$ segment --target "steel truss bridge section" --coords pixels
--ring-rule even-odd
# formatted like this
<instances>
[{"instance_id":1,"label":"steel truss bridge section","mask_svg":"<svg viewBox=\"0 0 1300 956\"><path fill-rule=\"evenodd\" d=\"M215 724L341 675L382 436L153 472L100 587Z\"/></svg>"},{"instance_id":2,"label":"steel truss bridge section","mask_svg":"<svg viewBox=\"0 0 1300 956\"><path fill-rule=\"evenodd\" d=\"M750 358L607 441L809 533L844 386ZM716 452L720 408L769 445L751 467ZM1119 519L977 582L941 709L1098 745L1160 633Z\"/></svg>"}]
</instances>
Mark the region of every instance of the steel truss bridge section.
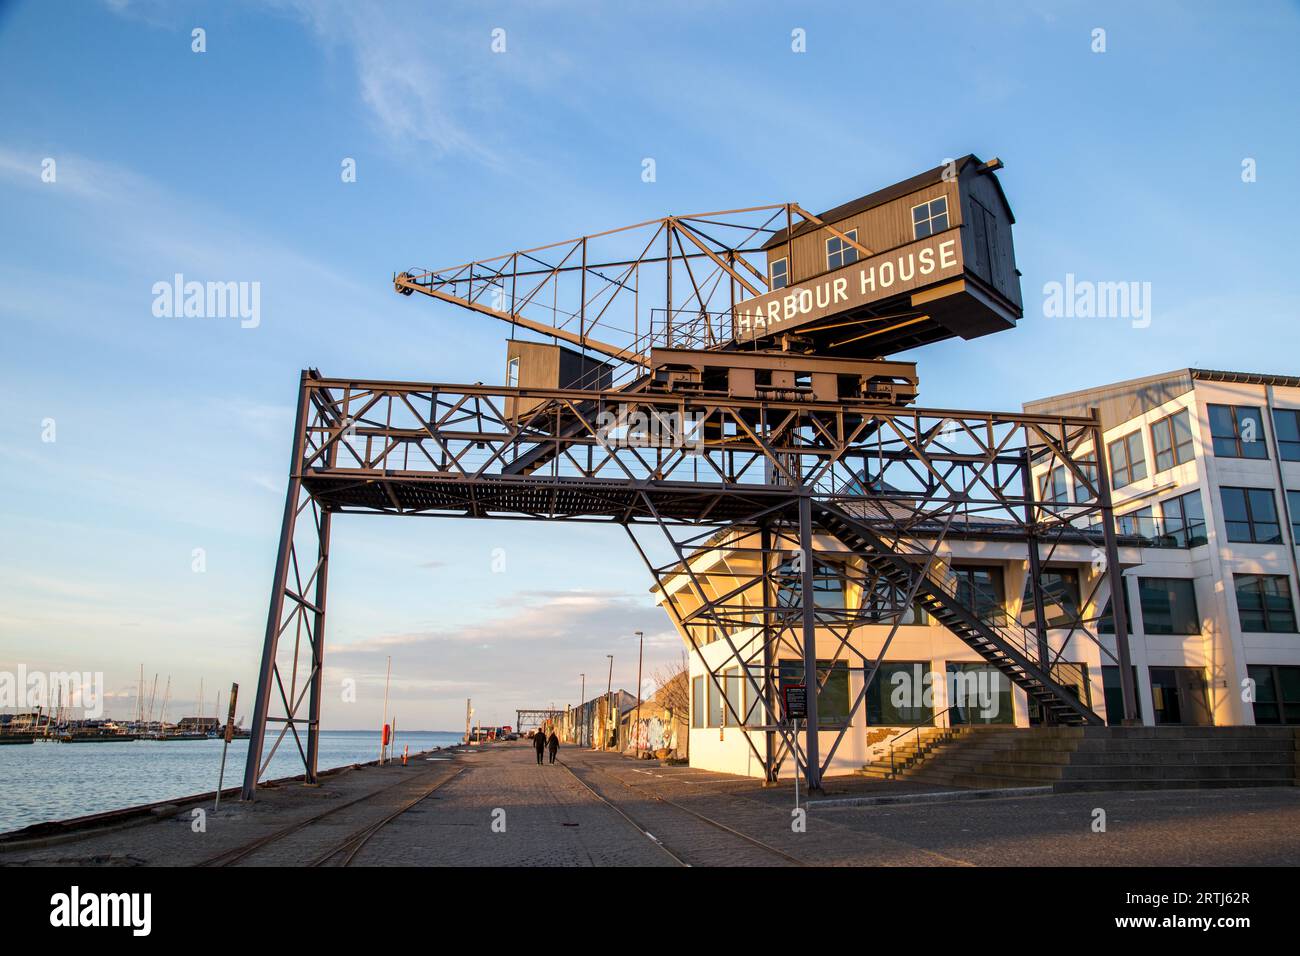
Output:
<instances>
[{"instance_id":1,"label":"steel truss bridge section","mask_svg":"<svg viewBox=\"0 0 1300 956\"><path fill-rule=\"evenodd\" d=\"M843 636L837 656L854 653L846 637L860 624L897 623L910 606L921 606L1025 690L1050 719L1074 724L1099 720L1060 680L1046 634L1042 568L1059 546L1088 544L1100 571L1094 593L1121 569L1098 418L880 406L851 400L833 403L325 378L309 369L301 377L284 512L242 794L250 800L276 749L291 739L309 782L316 780L332 519L337 515L361 514L619 523L662 590L671 576L686 579L697 606L677 622L697 651L708 640L723 640L762 708L740 715L728 701L728 721L760 731L767 745L750 744L772 778L788 755L815 787L845 731L823 760L818 751L816 694L809 694L808 727L799 740L776 711L774 651L787 646L817 681L816 635L819 628ZM1027 543L1035 626L984 621L965 607L939 572L934 558L945 539L961 536ZM851 614L816 607L814 582L832 566L880 599ZM702 554L724 548L746 548L760 560L727 584L701 569ZM1136 717L1123 601L1113 601L1114 661L1121 666L1127 719ZM1034 475L1064 466L1075 476L1079 501L1051 501ZM1096 620L1075 619L1071 628L1102 645ZM867 677L853 711L860 706L883 651L874 661L858 661ZM803 555L795 587L781 553ZM728 699L719 666L708 671L711 683ZM850 572L842 569L845 551L861 559Z\"/></svg>"},{"instance_id":2,"label":"steel truss bridge section","mask_svg":"<svg viewBox=\"0 0 1300 956\"><path fill-rule=\"evenodd\" d=\"M563 716L564 710L544 709L518 709L516 713L516 724L514 728L515 733L523 734L526 729L540 728L544 726L546 722L555 720Z\"/></svg>"}]
</instances>

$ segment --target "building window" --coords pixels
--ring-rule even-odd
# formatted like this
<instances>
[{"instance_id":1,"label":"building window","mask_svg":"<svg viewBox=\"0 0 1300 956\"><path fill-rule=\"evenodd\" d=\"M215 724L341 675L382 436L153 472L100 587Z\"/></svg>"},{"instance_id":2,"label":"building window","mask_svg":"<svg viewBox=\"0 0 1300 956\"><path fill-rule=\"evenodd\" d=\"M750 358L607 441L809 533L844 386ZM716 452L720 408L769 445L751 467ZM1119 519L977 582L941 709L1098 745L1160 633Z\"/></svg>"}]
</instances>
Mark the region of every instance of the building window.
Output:
<instances>
[{"instance_id":1,"label":"building window","mask_svg":"<svg viewBox=\"0 0 1300 956\"><path fill-rule=\"evenodd\" d=\"M726 696L726 702L730 704L730 708L723 706L722 721L725 726L733 726L736 718L732 714L741 715L745 714L741 675L738 667L733 667L724 671L723 679Z\"/></svg>"},{"instance_id":2,"label":"building window","mask_svg":"<svg viewBox=\"0 0 1300 956\"><path fill-rule=\"evenodd\" d=\"M703 728L705 724L704 676L697 676L692 679L692 720L691 727L696 728Z\"/></svg>"},{"instance_id":3,"label":"building window","mask_svg":"<svg viewBox=\"0 0 1300 956\"><path fill-rule=\"evenodd\" d=\"M877 578L869 588L864 588L862 603L858 613L860 617L873 623L892 625L896 617L900 626L929 625L929 619L924 607L915 603L910 605L906 604L907 590L881 578Z\"/></svg>"},{"instance_id":4,"label":"building window","mask_svg":"<svg viewBox=\"0 0 1300 956\"><path fill-rule=\"evenodd\" d=\"M1202 501L1199 491L1194 491L1162 502L1161 507L1164 527L1159 539L1160 546L1165 547L1189 548L1206 544L1208 539Z\"/></svg>"},{"instance_id":5,"label":"building window","mask_svg":"<svg viewBox=\"0 0 1300 956\"><path fill-rule=\"evenodd\" d=\"M1072 569L1058 570L1041 570L1039 581L1043 600L1046 626L1050 628L1070 627L1078 622L1080 614L1080 589L1077 571ZM1026 575L1026 583L1021 610L1021 623L1030 628L1036 626L1033 599L1032 575Z\"/></svg>"},{"instance_id":6,"label":"building window","mask_svg":"<svg viewBox=\"0 0 1300 956\"><path fill-rule=\"evenodd\" d=\"M1193 581L1189 579L1154 578L1139 578L1139 591L1144 633L1151 635L1192 635L1201 633L1200 619L1196 603Z\"/></svg>"},{"instance_id":7,"label":"building window","mask_svg":"<svg viewBox=\"0 0 1300 956\"><path fill-rule=\"evenodd\" d=\"M725 710L717 679L710 678L707 684L708 706L708 727L724 727L723 719Z\"/></svg>"},{"instance_id":8,"label":"building window","mask_svg":"<svg viewBox=\"0 0 1300 956\"><path fill-rule=\"evenodd\" d=\"M1156 538L1153 506L1148 506L1118 517L1118 526L1120 534L1142 537L1148 541L1152 541Z\"/></svg>"},{"instance_id":9,"label":"building window","mask_svg":"<svg viewBox=\"0 0 1300 956\"><path fill-rule=\"evenodd\" d=\"M1156 473L1161 472L1193 459L1193 443L1187 410L1183 410L1151 424L1151 434Z\"/></svg>"},{"instance_id":10,"label":"building window","mask_svg":"<svg viewBox=\"0 0 1300 956\"><path fill-rule=\"evenodd\" d=\"M1124 718L1124 706L1121 675L1119 666L1103 665L1101 669L1103 682L1103 690L1107 724L1111 726L1121 725ZM1133 685L1136 694L1138 686L1137 669L1135 665L1132 669Z\"/></svg>"},{"instance_id":11,"label":"building window","mask_svg":"<svg viewBox=\"0 0 1300 956\"><path fill-rule=\"evenodd\" d=\"M1248 675L1254 683L1254 716L1256 724L1300 724L1300 667L1292 666L1252 665L1248 667Z\"/></svg>"},{"instance_id":12,"label":"building window","mask_svg":"<svg viewBox=\"0 0 1300 956\"><path fill-rule=\"evenodd\" d=\"M818 723L819 728L842 726L847 723L851 701L849 694L849 670L847 661L836 661L818 660L816 664L820 689L817 695ZM784 702L784 687L804 684L804 666L802 661L786 659L779 662L779 692Z\"/></svg>"},{"instance_id":13,"label":"building window","mask_svg":"<svg viewBox=\"0 0 1300 956\"><path fill-rule=\"evenodd\" d=\"M1108 448L1112 482L1112 487L1116 489L1124 487L1146 477L1147 473L1143 449L1141 431L1136 431L1111 443Z\"/></svg>"},{"instance_id":14,"label":"building window","mask_svg":"<svg viewBox=\"0 0 1300 956\"><path fill-rule=\"evenodd\" d=\"M1108 597L1101 615L1098 619L1098 634L1115 634L1113 615L1111 611L1111 601ZM1135 630L1135 624L1131 609L1128 587L1123 585L1121 589L1125 611L1125 616L1129 633L1132 634Z\"/></svg>"},{"instance_id":15,"label":"building window","mask_svg":"<svg viewBox=\"0 0 1300 956\"><path fill-rule=\"evenodd\" d=\"M1271 489L1228 487L1221 487L1221 494L1228 540L1232 542L1270 544L1281 544L1282 540L1275 500Z\"/></svg>"},{"instance_id":16,"label":"building window","mask_svg":"<svg viewBox=\"0 0 1300 956\"><path fill-rule=\"evenodd\" d=\"M1291 520L1292 534L1292 544L1300 548L1300 491L1288 490L1286 493Z\"/></svg>"},{"instance_id":17,"label":"building window","mask_svg":"<svg viewBox=\"0 0 1300 956\"><path fill-rule=\"evenodd\" d=\"M1095 454L1089 454L1079 458L1076 463L1078 470L1087 481L1087 486L1076 477L1074 484L1074 499L1076 503L1091 501L1095 496L1098 483L1098 474Z\"/></svg>"},{"instance_id":18,"label":"building window","mask_svg":"<svg viewBox=\"0 0 1300 956\"><path fill-rule=\"evenodd\" d=\"M844 568L837 564L818 561L813 567L814 607L840 611L845 608ZM794 562L788 559L780 565L777 572L779 583L777 601L779 606L788 608L801 607L802 591L802 574L794 569Z\"/></svg>"},{"instance_id":19,"label":"building window","mask_svg":"<svg viewBox=\"0 0 1300 956\"><path fill-rule=\"evenodd\" d=\"M1278 446L1279 456L1282 460L1293 461L1300 461L1300 410L1282 409L1275 409L1273 413L1275 426L1275 433Z\"/></svg>"},{"instance_id":20,"label":"building window","mask_svg":"<svg viewBox=\"0 0 1300 956\"><path fill-rule=\"evenodd\" d=\"M1244 632L1275 633L1296 633L1296 619L1287 576L1281 575L1235 574L1234 581L1241 628Z\"/></svg>"},{"instance_id":21,"label":"building window","mask_svg":"<svg viewBox=\"0 0 1300 956\"><path fill-rule=\"evenodd\" d=\"M949 662L946 666L948 685L949 719L953 725L986 724L1015 724L1010 680L993 666L982 663L965 663Z\"/></svg>"},{"instance_id":22,"label":"building window","mask_svg":"<svg viewBox=\"0 0 1300 956\"><path fill-rule=\"evenodd\" d=\"M1208 408L1214 454L1219 457L1263 459L1268 458L1261 414L1258 408L1242 406L1231 406L1210 404Z\"/></svg>"},{"instance_id":23,"label":"building window","mask_svg":"<svg viewBox=\"0 0 1300 956\"><path fill-rule=\"evenodd\" d=\"M518 386L519 381L520 361L520 357L513 357L509 359L507 370L506 383L507 387L514 388Z\"/></svg>"},{"instance_id":24,"label":"building window","mask_svg":"<svg viewBox=\"0 0 1300 956\"><path fill-rule=\"evenodd\" d=\"M826 249L827 269L831 270L841 268L857 261L857 250L854 246L837 236L832 236L826 240ZM857 242L857 229L844 232L845 236L852 241Z\"/></svg>"},{"instance_id":25,"label":"building window","mask_svg":"<svg viewBox=\"0 0 1300 956\"><path fill-rule=\"evenodd\" d=\"M928 662L882 662L869 688L866 703L866 718L868 726L911 726L933 721L933 687Z\"/></svg>"},{"instance_id":26,"label":"building window","mask_svg":"<svg viewBox=\"0 0 1300 956\"><path fill-rule=\"evenodd\" d=\"M948 571L949 580L955 584L955 591L958 601L981 619L998 623L1005 618L1004 604L1005 600L1002 569L996 567L982 566L950 567Z\"/></svg>"},{"instance_id":27,"label":"building window","mask_svg":"<svg viewBox=\"0 0 1300 956\"><path fill-rule=\"evenodd\" d=\"M773 290L784 288L788 286L788 261L785 257L772 261L770 268L770 289Z\"/></svg>"},{"instance_id":28,"label":"building window","mask_svg":"<svg viewBox=\"0 0 1300 956\"><path fill-rule=\"evenodd\" d=\"M1069 499L1069 493L1066 467L1062 465L1054 468L1042 476L1040 484L1040 496L1043 501L1054 503L1066 503Z\"/></svg>"},{"instance_id":29,"label":"building window","mask_svg":"<svg viewBox=\"0 0 1300 956\"><path fill-rule=\"evenodd\" d=\"M750 727L764 725L770 723L766 715L767 708L763 704L765 687L764 672L762 666L746 666L747 677L744 692L748 705L745 716L745 724Z\"/></svg>"},{"instance_id":30,"label":"building window","mask_svg":"<svg viewBox=\"0 0 1300 956\"><path fill-rule=\"evenodd\" d=\"M945 230L949 227L947 201L944 195L928 202L912 207L912 217L914 228L914 239L921 239Z\"/></svg>"}]
</instances>

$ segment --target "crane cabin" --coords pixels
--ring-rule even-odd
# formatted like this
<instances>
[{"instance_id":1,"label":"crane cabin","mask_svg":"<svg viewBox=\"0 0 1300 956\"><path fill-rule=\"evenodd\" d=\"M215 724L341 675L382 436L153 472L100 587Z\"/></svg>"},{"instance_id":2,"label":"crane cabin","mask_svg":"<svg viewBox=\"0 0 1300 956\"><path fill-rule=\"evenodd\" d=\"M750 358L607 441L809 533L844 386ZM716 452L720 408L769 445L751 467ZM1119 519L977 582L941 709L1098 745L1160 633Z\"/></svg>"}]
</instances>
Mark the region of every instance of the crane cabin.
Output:
<instances>
[{"instance_id":1,"label":"crane cabin","mask_svg":"<svg viewBox=\"0 0 1300 956\"><path fill-rule=\"evenodd\" d=\"M773 349L850 358L878 357L953 337L969 339L1012 328L1024 313L1011 233L1014 216L995 174L1002 162L968 155L776 231L764 244L769 292L735 304L732 311L734 347L759 351Z\"/></svg>"}]
</instances>

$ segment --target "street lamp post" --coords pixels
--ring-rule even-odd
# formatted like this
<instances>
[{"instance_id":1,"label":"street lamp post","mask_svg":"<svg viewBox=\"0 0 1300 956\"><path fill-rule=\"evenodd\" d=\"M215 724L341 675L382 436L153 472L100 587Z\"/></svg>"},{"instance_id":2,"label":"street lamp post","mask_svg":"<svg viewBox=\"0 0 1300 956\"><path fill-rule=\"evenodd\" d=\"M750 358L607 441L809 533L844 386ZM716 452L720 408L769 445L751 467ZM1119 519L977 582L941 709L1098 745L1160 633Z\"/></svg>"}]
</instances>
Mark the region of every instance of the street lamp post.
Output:
<instances>
[{"instance_id":1,"label":"street lamp post","mask_svg":"<svg viewBox=\"0 0 1300 956\"><path fill-rule=\"evenodd\" d=\"M612 676L613 654L606 655L609 660L609 671L607 681L606 710L606 727L602 729L602 750L608 749L608 725L612 710Z\"/></svg>"},{"instance_id":2,"label":"street lamp post","mask_svg":"<svg viewBox=\"0 0 1300 956\"><path fill-rule=\"evenodd\" d=\"M633 728L633 742L638 756L640 755L639 736L639 726L642 691L642 670L644 637L643 632L639 630L635 632L639 639L637 694L637 701L635 721Z\"/></svg>"}]
</instances>

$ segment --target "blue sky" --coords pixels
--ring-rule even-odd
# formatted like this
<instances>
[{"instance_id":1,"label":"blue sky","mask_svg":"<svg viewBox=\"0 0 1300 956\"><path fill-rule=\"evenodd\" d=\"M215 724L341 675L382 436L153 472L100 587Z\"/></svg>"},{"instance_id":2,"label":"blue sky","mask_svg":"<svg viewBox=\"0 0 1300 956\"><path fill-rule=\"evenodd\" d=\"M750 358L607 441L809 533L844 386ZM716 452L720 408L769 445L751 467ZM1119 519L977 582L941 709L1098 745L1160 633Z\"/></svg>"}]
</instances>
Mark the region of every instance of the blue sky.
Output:
<instances>
[{"instance_id":1,"label":"blue sky","mask_svg":"<svg viewBox=\"0 0 1300 956\"><path fill-rule=\"evenodd\" d=\"M207 685L253 685L278 530L297 376L308 365L331 375L440 381L500 381L505 328L437 303L395 296L389 276L405 267L464 261L668 214L792 200L818 211L968 152L1003 158L1027 313L1019 329L973 342L947 342L919 352L922 405L1011 409L1034 397L1187 365L1300 374L1295 298L1300 12L1294 3L1207 4L417 3L270 2L53 4L0 1L0 474L0 668L104 670L110 691L130 696L139 667L173 677L174 717ZM577 701L579 671L596 687L612 652L615 684L635 684L635 629L647 631L649 669L678 655L678 642L647 597L648 578L620 531L530 524L352 518L335 523L328 680L358 679L357 704L326 704L327 727L366 727L378 722L385 656L393 655L396 710L404 727L457 728L470 695L485 721L510 722L514 708ZM154 317L151 287L174 275L261 283L261 325ZM1065 277L1152 283L1152 324L1043 317L1042 287ZM491 573L492 549L506 548L506 573ZM641 182L642 158L656 159L657 182ZM207 52L191 52L193 28L207 30ZM343 158L357 160L357 182L341 182ZM506 30L507 52L491 53L492 29ZM191 571L192 549L206 550L207 572ZM791 52L793 29L806 30L807 52ZM41 182L44 159L56 160L56 182ZM1096 27L1106 30L1106 52L1091 52ZM1245 158L1256 161L1257 181L1241 181ZM44 420L55 420L56 441L41 441Z\"/></svg>"}]
</instances>

